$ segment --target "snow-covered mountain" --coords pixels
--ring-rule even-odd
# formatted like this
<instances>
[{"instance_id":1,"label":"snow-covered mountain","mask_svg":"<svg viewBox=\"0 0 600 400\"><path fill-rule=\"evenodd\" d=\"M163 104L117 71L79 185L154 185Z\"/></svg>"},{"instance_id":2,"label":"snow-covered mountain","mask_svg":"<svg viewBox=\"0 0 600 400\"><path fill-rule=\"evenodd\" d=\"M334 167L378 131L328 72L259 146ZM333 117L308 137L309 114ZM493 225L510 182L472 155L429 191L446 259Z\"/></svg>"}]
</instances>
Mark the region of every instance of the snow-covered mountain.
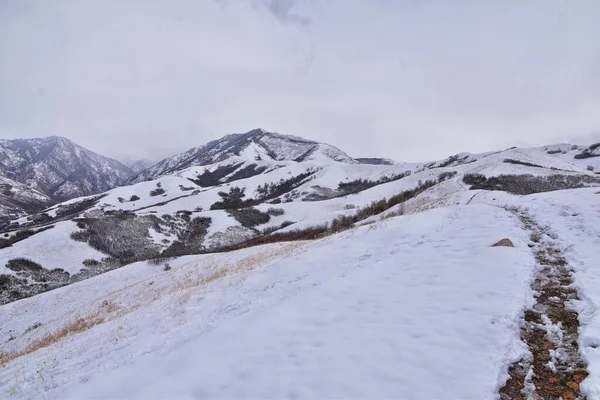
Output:
<instances>
[{"instance_id":1,"label":"snow-covered mountain","mask_svg":"<svg viewBox=\"0 0 600 400\"><path fill-rule=\"evenodd\" d=\"M0 175L0 217L5 220L16 217L20 217L24 214L37 212L53 204L55 202L44 194L37 191L24 184L12 180Z\"/></svg>"},{"instance_id":2,"label":"snow-covered mountain","mask_svg":"<svg viewBox=\"0 0 600 400\"><path fill-rule=\"evenodd\" d=\"M238 160L240 165L244 163L251 164L260 161L292 161L296 162L311 161L321 162L334 161L352 164L358 163L342 151L330 145L309 140L294 136L268 132L262 129L255 129L246 133L240 134L230 134L201 146L193 148L183 153L164 159L131 179L132 183L146 181L177 172L192 166L202 166L217 163L228 160Z\"/></svg>"},{"instance_id":3,"label":"snow-covered mountain","mask_svg":"<svg viewBox=\"0 0 600 400\"><path fill-rule=\"evenodd\" d=\"M462 153L428 163L376 165L334 161L331 157L279 159L270 156L248 157L245 151L184 168L163 176L55 205L37 214L12 220L0 243L0 297L5 304L0 306L0 394L6 399L157 398L365 398L450 399L600 398L600 315L596 306L600 303L598 256L600 249L600 145L582 146L562 144L533 148L515 148L480 154Z\"/></svg>"},{"instance_id":4,"label":"snow-covered mountain","mask_svg":"<svg viewBox=\"0 0 600 400\"><path fill-rule=\"evenodd\" d=\"M132 170L136 174L156 164L156 161L146 159L128 158L126 159L120 159L121 162Z\"/></svg>"},{"instance_id":5,"label":"snow-covered mountain","mask_svg":"<svg viewBox=\"0 0 600 400\"><path fill-rule=\"evenodd\" d=\"M92 194L100 193L120 185L133 174L132 170L118 161L99 155L78 145L67 139L61 137L53 136L47 138L33 139L0 140L0 175L26 185L33 189L59 201Z\"/></svg>"},{"instance_id":6,"label":"snow-covered mountain","mask_svg":"<svg viewBox=\"0 0 600 400\"><path fill-rule=\"evenodd\" d=\"M52 227L10 245L10 249L0 250L0 265L16 258L27 258L49 271L60 267L70 274L66 281L55 281L56 285L75 282L140 260L221 251L276 234L284 234L318 227L321 235L329 229L337 230L377 214L383 217L399 212L397 203L402 202L402 213L411 206L415 212L429 207L448 204L457 193L471 188L486 190L503 190L518 194L600 185L600 157L583 157L579 154L595 154L596 146L555 145L528 149L516 148L480 154L461 153L442 160L424 163L362 164L345 157L342 152L329 146L264 132L253 131L233 139L228 136L218 145L209 145L214 151L204 153L203 160L215 163L184 168L158 178L115 188L101 194L78 198L53 206L41 212L12 219L2 231L11 236L24 229L35 230ZM38 292L45 287L31 281L15 281L11 291L0 293L0 302L6 302ZM311 149L305 159L299 159L297 154L307 154L305 145ZM257 143L270 143L270 153ZM13 273L0 267L0 275ZM282 149L286 145L290 148L288 157ZM58 254L49 260L46 254ZM413 203L415 195L421 201Z\"/></svg>"}]
</instances>

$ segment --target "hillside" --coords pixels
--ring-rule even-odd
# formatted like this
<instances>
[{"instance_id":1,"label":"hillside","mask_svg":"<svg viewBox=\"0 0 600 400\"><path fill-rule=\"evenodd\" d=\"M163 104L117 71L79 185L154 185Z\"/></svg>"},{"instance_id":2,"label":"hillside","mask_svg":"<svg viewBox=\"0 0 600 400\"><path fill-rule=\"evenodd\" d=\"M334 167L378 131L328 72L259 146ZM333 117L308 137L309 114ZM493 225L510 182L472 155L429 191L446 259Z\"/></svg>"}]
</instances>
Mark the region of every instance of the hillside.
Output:
<instances>
[{"instance_id":1,"label":"hillside","mask_svg":"<svg viewBox=\"0 0 600 400\"><path fill-rule=\"evenodd\" d=\"M561 248L569 248L569 264L576 268L574 278L584 297L576 308L584 313L580 342L591 376L580 385L591 399L599 394L595 342L600 332L594 306L598 291L592 281L599 278L595 269L578 269L594 260L600 226L596 209L598 189L577 189L521 197L507 194L483 192L467 205L472 195L465 191L454 194L456 205L389 219L316 241L274 244L214 255L186 256L169 262L169 269L143 262L40 295L0 307L0 322L11 331L0 331L5 353L26 352L0 370L0 378L8 398L29 398L41 392L47 399L204 397L282 398L293 394L299 398L332 397L361 398L368 397L439 398L494 399L508 377L508 365L529 354L518 338L523 309L534 304L534 293L528 285L537 267L528 232L507 206L519 207L547 227L546 231ZM489 246L504 236L513 240L515 248Z\"/></svg>"},{"instance_id":2,"label":"hillside","mask_svg":"<svg viewBox=\"0 0 600 400\"><path fill-rule=\"evenodd\" d=\"M0 219L7 222L12 218L18 217L44 209L54 203L49 197L26 185L7 178L0 176Z\"/></svg>"},{"instance_id":3,"label":"hillside","mask_svg":"<svg viewBox=\"0 0 600 400\"><path fill-rule=\"evenodd\" d=\"M0 300L0 333L2 348L0 379L7 398L22 399L41 392L47 398L207 397L212 398L345 398L384 397L421 398L509 399L544 390L544 396L600 396L600 358L595 354L600 331L595 305L600 301L594 266L600 244L600 184L598 146L553 145L535 148L515 148L480 154L463 153L430 163L363 164L341 157L321 157L320 146L303 159L272 156L248 157L248 148L257 150L254 134L240 142L244 150L215 155L209 164L188 166L165 175L53 206L40 213L12 220L0 251ZM295 147L301 139L278 136L279 146ZM513 246L491 247L505 237Z\"/></svg>"},{"instance_id":4,"label":"hillside","mask_svg":"<svg viewBox=\"0 0 600 400\"><path fill-rule=\"evenodd\" d=\"M540 148L507 150L482 154L460 154L441 161L419 164L369 165L328 160L254 160L252 166L239 169L240 157L234 154L228 159L210 165L190 167L160 178L117 188L100 195L71 200L51 207L43 212L10 221L5 231L4 246L11 246L0 252L0 276L5 275L4 289L0 294L0 302L8 302L52 288L75 282L138 261L228 250L251 243L259 243L261 237L293 234L316 228L314 235L321 235L330 230L337 230L380 213L384 216L405 212L416 196L441 205L450 205L455 192L471 188L505 190L520 195L546 191L600 185L600 177L588 168L600 168L600 158L575 158L582 150L569 145L557 145ZM13 259L27 258L41 268L40 276L24 279L6 265ZM66 259L46 256L66 246L73 248ZM415 212L429 207L415 205ZM19 231L30 231L24 239ZM501 183L496 177L508 175Z\"/></svg>"}]
</instances>

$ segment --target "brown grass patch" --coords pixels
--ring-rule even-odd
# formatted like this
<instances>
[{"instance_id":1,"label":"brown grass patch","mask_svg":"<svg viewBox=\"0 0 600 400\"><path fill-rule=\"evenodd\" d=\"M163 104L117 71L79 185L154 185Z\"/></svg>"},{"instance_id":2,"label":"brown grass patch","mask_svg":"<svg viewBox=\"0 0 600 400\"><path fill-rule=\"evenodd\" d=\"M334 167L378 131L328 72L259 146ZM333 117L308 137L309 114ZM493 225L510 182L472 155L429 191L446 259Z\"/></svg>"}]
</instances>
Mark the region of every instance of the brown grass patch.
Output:
<instances>
[{"instance_id":1,"label":"brown grass patch","mask_svg":"<svg viewBox=\"0 0 600 400\"><path fill-rule=\"evenodd\" d=\"M500 240L492 245L492 247L514 247L514 246L513 242L509 239L508 238L504 238Z\"/></svg>"},{"instance_id":2,"label":"brown grass patch","mask_svg":"<svg viewBox=\"0 0 600 400\"><path fill-rule=\"evenodd\" d=\"M55 333L50 333L33 343L23 350L12 354L0 355L0 367L15 359L51 345L57 342L70 334L74 334L82 332L91 328L94 326L104 322L104 319L97 316L85 318L80 318L73 322L65 326Z\"/></svg>"}]
</instances>

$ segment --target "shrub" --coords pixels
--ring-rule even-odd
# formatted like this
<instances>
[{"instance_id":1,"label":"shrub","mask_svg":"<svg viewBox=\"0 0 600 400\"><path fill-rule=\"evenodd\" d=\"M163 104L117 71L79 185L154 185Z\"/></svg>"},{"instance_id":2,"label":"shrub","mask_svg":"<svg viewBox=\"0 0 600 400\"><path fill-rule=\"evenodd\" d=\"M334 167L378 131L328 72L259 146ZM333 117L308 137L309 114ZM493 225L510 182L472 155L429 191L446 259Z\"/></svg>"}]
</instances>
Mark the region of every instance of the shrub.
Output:
<instances>
[{"instance_id":1,"label":"shrub","mask_svg":"<svg viewBox=\"0 0 600 400\"><path fill-rule=\"evenodd\" d=\"M92 237L91 233L85 230L80 230L82 231L76 231L71 233L70 235L71 239L81 242L86 242Z\"/></svg>"},{"instance_id":2,"label":"shrub","mask_svg":"<svg viewBox=\"0 0 600 400\"><path fill-rule=\"evenodd\" d=\"M544 168L543 166L536 164L519 160L506 158L503 162L506 163L517 164L527 166L540 168ZM560 150L557 151L560 152Z\"/></svg>"},{"instance_id":3,"label":"shrub","mask_svg":"<svg viewBox=\"0 0 600 400\"><path fill-rule=\"evenodd\" d=\"M236 209L228 210L228 214L232 216L243 226L247 228L253 228L256 226L269 222L271 216L267 213L264 213L259 210L252 208L245 208L243 209Z\"/></svg>"},{"instance_id":4,"label":"shrub","mask_svg":"<svg viewBox=\"0 0 600 400\"><path fill-rule=\"evenodd\" d=\"M487 190L498 190L520 195L524 195L536 193L567 189L580 188L592 185L600 185L600 179L589 175L564 175L536 176L527 174L521 175L500 175L496 177L486 177L480 174L466 174L463 178L463 182L470 185L472 190L476 189Z\"/></svg>"},{"instance_id":5,"label":"shrub","mask_svg":"<svg viewBox=\"0 0 600 400\"><path fill-rule=\"evenodd\" d=\"M288 226L290 226L296 223L292 221L285 221L280 224L280 229L282 229Z\"/></svg>"},{"instance_id":6,"label":"shrub","mask_svg":"<svg viewBox=\"0 0 600 400\"><path fill-rule=\"evenodd\" d=\"M411 171L407 171L399 174L394 174L390 176L385 176L375 181L367 179L357 179L352 181L346 182L339 182L337 190L339 192L338 197L356 193L370 188L376 186L401 179L411 175Z\"/></svg>"},{"instance_id":7,"label":"shrub","mask_svg":"<svg viewBox=\"0 0 600 400\"><path fill-rule=\"evenodd\" d=\"M17 231L11 238L9 234L5 234L10 237L6 238L0 238L0 249L12 246L13 244L26 239L36 234L52 228L55 226L53 225L50 226L44 227L36 230L26 229Z\"/></svg>"},{"instance_id":8,"label":"shrub","mask_svg":"<svg viewBox=\"0 0 600 400\"><path fill-rule=\"evenodd\" d=\"M164 266L163 270L166 271L172 270L171 269L171 268L169 264L170 263L165 263Z\"/></svg>"},{"instance_id":9,"label":"shrub","mask_svg":"<svg viewBox=\"0 0 600 400\"><path fill-rule=\"evenodd\" d=\"M101 195L85 199L80 201L67 204L63 204L58 207L56 211L56 217L59 218L69 216L73 216L81 213L92 207L97 204L99 200L106 196L106 194Z\"/></svg>"},{"instance_id":10,"label":"shrub","mask_svg":"<svg viewBox=\"0 0 600 400\"><path fill-rule=\"evenodd\" d=\"M80 219L81 223L85 225L85 229L71 234L71 238L78 241L86 242L95 249L108 255L120 265L150 258L158 254L158 246L150 239L149 232L150 227L160 229L158 217L151 215L138 216L132 213L121 212L98 218L90 218Z\"/></svg>"},{"instance_id":11,"label":"shrub","mask_svg":"<svg viewBox=\"0 0 600 400\"><path fill-rule=\"evenodd\" d=\"M337 232L348 229L355 223L354 218L350 216L341 215L331 221L330 227L330 231L334 233Z\"/></svg>"},{"instance_id":12,"label":"shrub","mask_svg":"<svg viewBox=\"0 0 600 400\"><path fill-rule=\"evenodd\" d=\"M555 149L553 150L547 150L547 154L551 154L549 155L561 153L561 150L559 149Z\"/></svg>"},{"instance_id":13,"label":"shrub","mask_svg":"<svg viewBox=\"0 0 600 400\"><path fill-rule=\"evenodd\" d=\"M220 251L227 251L250 247L265 244L289 241L308 240L313 240L324 237L329 234L328 225L326 222L325 224L300 230L295 230L286 232L278 233L277 232L270 235L262 236L258 236L240 244L224 248Z\"/></svg>"},{"instance_id":14,"label":"shrub","mask_svg":"<svg viewBox=\"0 0 600 400\"><path fill-rule=\"evenodd\" d=\"M272 233L277 231L286 227L294 224L294 222L290 221L285 221L278 226L266 227L268 228L263 229L262 233L263 235L267 235L272 234Z\"/></svg>"},{"instance_id":15,"label":"shrub","mask_svg":"<svg viewBox=\"0 0 600 400\"><path fill-rule=\"evenodd\" d=\"M308 168L305 172L286 180L282 178L277 182L264 183L266 185L259 185L256 190L259 194L258 201L260 202L276 198L289 192L304 184L307 180L309 178L317 172Z\"/></svg>"},{"instance_id":16,"label":"shrub","mask_svg":"<svg viewBox=\"0 0 600 400\"><path fill-rule=\"evenodd\" d=\"M275 208L271 207L267 209L267 214L271 216L279 216L284 215L285 211L284 209L280 208Z\"/></svg>"},{"instance_id":17,"label":"shrub","mask_svg":"<svg viewBox=\"0 0 600 400\"><path fill-rule=\"evenodd\" d=\"M59 268L51 270L44 269L41 265L27 258L16 258L8 261L6 265L7 268L17 273L18 276L25 278L31 279L36 282L45 283L44 290L51 284L56 285L67 283L71 274Z\"/></svg>"},{"instance_id":18,"label":"shrub","mask_svg":"<svg viewBox=\"0 0 600 400\"><path fill-rule=\"evenodd\" d=\"M175 213L177 217L182 219L187 222L191 222L191 218L192 212L188 210L179 210Z\"/></svg>"},{"instance_id":19,"label":"shrub","mask_svg":"<svg viewBox=\"0 0 600 400\"><path fill-rule=\"evenodd\" d=\"M485 182L488 179L485 175L477 173L468 173L470 174L465 174L463 177L463 182L470 185L478 185Z\"/></svg>"},{"instance_id":20,"label":"shrub","mask_svg":"<svg viewBox=\"0 0 600 400\"><path fill-rule=\"evenodd\" d=\"M196 179L189 179L197 185L203 187L215 186L219 184L221 179L237 170L243 163L239 163L220 167L213 171L212 172L207 169L202 174L197 176Z\"/></svg>"},{"instance_id":21,"label":"shrub","mask_svg":"<svg viewBox=\"0 0 600 400\"><path fill-rule=\"evenodd\" d=\"M256 175L260 174L267 170L267 167L265 166L258 167L257 164L251 164L238 170L232 175L225 180L226 183L231 182L237 180L249 178Z\"/></svg>"},{"instance_id":22,"label":"shrub","mask_svg":"<svg viewBox=\"0 0 600 400\"><path fill-rule=\"evenodd\" d=\"M588 171L594 171L594 166L590 165L588 165L587 168Z\"/></svg>"},{"instance_id":23,"label":"shrub","mask_svg":"<svg viewBox=\"0 0 600 400\"><path fill-rule=\"evenodd\" d=\"M8 261L6 265L7 268L13 271L34 270L41 270L43 269L41 265L33 261L26 258L16 258Z\"/></svg>"},{"instance_id":24,"label":"shrub","mask_svg":"<svg viewBox=\"0 0 600 400\"><path fill-rule=\"evenodd\" d=\"M456 175L457 175L457 171L445 171L447 172L443 172L438 175L438 182L442 182L446 180L450 179Z\"/></svg>"},{"instance_id":25,"label":"shrub","mask_svg":"<svg viewBox=\"0 0 600 400\"><path fill-rule=\"evenodd\" d=\"M213 220L209 217L195 217L182 229L177 232L178 240L174 241L170 246L161 253L159 260L164 260L172 257L176 257L184 255L203 253L205 250L203 246L204 239Z\"/></svg>"},{"instance_id":26,"label":"shrub","mask_svg":"<svg viewBox=\"0 0 600 400\"><path fill-rule=\"evenodd\" d=\"M129 201L131 202L135 201L140 200L140 197L136 195L133 195L131 196Z\"/></svg>"},{"instance_id":27,"label":"shrub","mask_svg":"<svg viewBox=\"0 0 600 400\"><path fill-rule=\"evenodd\" d=\"M253 205L255 202L242 199L246 196L245 192L245 188L235 187L231 187L228 193L222 191L217 193L222 199L222 200L213 204L210 208L211 210L224 209L234 209L246 207Z\"/></svg>"},{"instance_id":28,"label":"shrub","mask_svg":"<svg viewBox=\"0 0 600 400\"><path fill-rule=\"evenodd\" d=\"M159 187L151 191L150 192L150 196L153 197L161 195L165 193L165 190L160 187Z\"/></svg>"},{"instance_id":29,"label":"shrub","mask_svg":"<svg viewBox=\"0 0 600 400\"><path fill-rule=\"evenodd\" d=\"M101 263L99 261L92 259L85 259L82 263L83 265L87 267L92 267L97 266Z\"/></svg>"}]
</instances>

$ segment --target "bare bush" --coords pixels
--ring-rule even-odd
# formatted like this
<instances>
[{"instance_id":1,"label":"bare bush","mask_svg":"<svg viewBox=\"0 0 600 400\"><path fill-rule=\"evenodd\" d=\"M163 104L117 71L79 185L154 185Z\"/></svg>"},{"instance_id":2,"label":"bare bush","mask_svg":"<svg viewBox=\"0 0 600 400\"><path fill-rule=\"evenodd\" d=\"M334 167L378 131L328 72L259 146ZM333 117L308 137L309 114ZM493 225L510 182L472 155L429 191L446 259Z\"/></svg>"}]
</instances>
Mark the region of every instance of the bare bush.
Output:
<instances>
[{"instance_id":1,"label":"bare bush","mask_svg":"<svg viewBox=\"0 0 600 400\"><path fill-rule=\"evenodd\" d=\"M14 235L10 236L10 234L8 238L0 238L0 249L12 246L13 244L26 239L36 234L52 228L55 226L53 225L45 227L35 230L30 229L26 229L17 231Z\"/></svg>"},{"instance_id":2,"label":"bare bush","mask_svg":"<svg viewBox=\"0 0 600 400\"><path fill-rule=\"evenodd\" d=\"M527 174L521 175L500 175L496 177L489 177L479 174L465 174L463 178L463 182L470 185L472 190L478 189L485 190L495 190L504 191L515 194L524 195L536 193L600 185L600 178L587 175L564 175L536 176Z\"/></svg>"},{"instance_id":3,"label":"bare bush","mask_svg":"<svg viewBox=\"0 0 600 400\"><path fill-rule=\"evenodd\" d=\"M514 159L507 158L502 162L507 163L521 165L527 166L540 168L544 168L544 167L538 164L532 163ZM560 153L560 149L556 152ZM548 154L552 154L554 153L550 153Z\"/></svg>"},{"instance_id":4,"label":"bare bush","mask_svg":"<svg viewBox=\"0 0 600 400\"><path fill-rule=\"evenodd\" d=\"M367 179L357 179L352 181L344 182L340 182L337 189L338 193L338 197L343 196L360 192L369 188L401 179L411 175L411 171L407 171L399 174L393 174L389 176L385 176L379 179L374 181Z\"/></svg>"},{"instance_id":5,"label":"bare bush","mask_svg":"<svg viewBox=\"0 0 600 400\"><path fill-rule=\"evenodd\" d=\"M264 213L259 210L252 208L244 208L242 209L236 209L228 210L228 214L232 216L243 226L247 228L253 228L256 226L263 224L268 223L270 219L270 215L268 213Z\"/></svg>"},{"instance_id":6,"label":"bare bush","mask_svg":"<svg viewBox=\"0 0 600 400\"><path fill-rule=\"evenodd\" d=\"M271 207L267 209L267 214L271 216L280 216L285 214L285 210L281 208L275 208Z\"/></svg>"},{"instance_id":7,"label":"bare bush","mask_svg":"<svg viewBox=\"0 0 600 400\"><path fill-rule=\"evenodd\" d=\"M153 197L161 195L165 193L165 190L163 188L159 187L153 190L149 193L151 197Z\"/></svg>"}]
</instances>

